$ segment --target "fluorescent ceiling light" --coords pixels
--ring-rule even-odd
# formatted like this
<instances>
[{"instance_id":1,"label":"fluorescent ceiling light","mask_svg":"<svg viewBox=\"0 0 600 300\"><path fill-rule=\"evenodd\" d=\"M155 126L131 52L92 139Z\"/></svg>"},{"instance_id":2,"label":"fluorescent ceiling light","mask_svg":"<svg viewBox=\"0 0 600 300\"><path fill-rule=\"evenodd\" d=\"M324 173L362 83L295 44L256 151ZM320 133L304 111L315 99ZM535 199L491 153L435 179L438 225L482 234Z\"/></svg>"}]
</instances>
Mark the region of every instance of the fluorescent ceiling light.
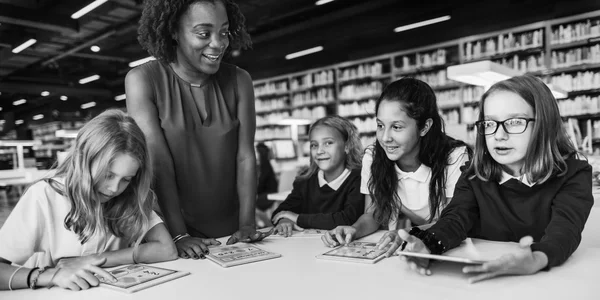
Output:
<instances>
[{"instance_id":1,"label":"fluorescent ceiling light","mask_svg":"<svg viewBox=\"0 0 600 300\"><path fill-rule=\"evenodd\" d=\"M331 2L335 1L333 0L319 0L314 4L317 5L321 5Z\"/></svg>"},{"instance_id":2,"label":"fluorescent ceiling light","mask_svg":"<svg viewBox=\"0 0 600 300\"><path fill-rule=\"evenodd\" d=\"M487 60L482 61L457 65L447 67L447 75L449 79L473 85L488 87L499 81L501 81L516 76L522 75L522 73L518 71L500 64Z\"/></svg>"},{"instance_id":3,"label":"fluorescent ceiling light","mask_svg":"<svg viewBox=\"0 0 600 300\"><path fill-rule=\"evenodd\" d=\"M2 109L4 108L0 107L0 111L4 110Z\"/></svg>"},{"instance_id":4,"label":"fluorescent ceiling light","mask_svg":"<svg viewBox=\"0 0 600 300\"><path fill-rule=\"evenodd\" d=\"M90 47L90 50L94 52L98 52L100 51L100 47L96 45L94 45Z\"/></svg>"},{"instance_id":5,"label":"fluorescent ceiling light","mask_svg":"<svg viewBox=\"0 0 600 300\"><path fill-rule=\"evenodd\" d=\"M24 120L20 119L18 120L16 120L15 123L16 125L20 125L24 123Z\"/></svg>"},{"instance_id":6,"label":"fluorescent ceiling light","mask_svg":"<svg viewBox=\"0 0 600 300\"><path fill-rule=\"evenodd\" d=\"M37 40L35 39L29 39L29 40L18 46L13 49L12 52L13 53L17 54L18 53L29 47L37 42Z\"/></svg>"},{"instance_id":7,"label":"fluorescent ceiling light","mask_svg":"<svg viewBox=\"0 0 600 300\"><path fill-rule=\"evenodd\" d=\"M133 61L129 63L129 67L133 68L134 67L145 63L149 61L155 60L155 57L151 56L149 57L148 57L134 61Z\"/></svg>"},{"instance_id":8,"label":"fluorescent ceiling light","mask_svg":"<svg viewBox=\"0 0 600 300\"><path fill-rule=\"evenodd\" d=\"M96 102L92 102L94 101L86 103L85 103L80 106L82 110L83 109L86 109L96 106Z\"/></svg>"},{"instance_id":9,"label":"fluorescent ceiling light","mask_svg":"<svg viewBox=\"0 0 600 300\"><path fill-rule=\"evenodd\" d=\"M4 124L5 122L5 120L0 120L0 124Z\"/></svg>"},{"instance_id":10,"label":"fluorescent ceiling light","mask_svg":"<svg viewBox=\"0 0 600 300\"><path fill-rule=\"evenodd\" d=\"M289 54L284 57L288 60L290 60L299 57L311 54L322 51L324 49L322 46L318 46L308 49L304 50Z\"/></svg>"},{"instance_id":11,"label":"fluorescent ceiling light","mask_svg":"<svg viewBox=\"0 0 600 300\"><path fill-rule=\"evenodd\" d=\"M21 105L26 103L28 101L25 99L19 99L21 100L14 101L13 104L15 106Z\"/></svg>"},{"instance_id":12,"label":"fluorescent ceiling light","mask_svg":"<svg viewBox=\"0 0 600 300\"><path fill-rule=\"evenodd\" d=\"M398 27L394 29L394 32L398 33L399 32L405 31L433 24L449 20L451 19L451 15L448 15L444 16L419 22L411 24Z\"/></svg>"},{"instance_id":13,"label":"fluorescent ceiling light","mask_svg":"<svg viewBox=\"0 0 600 300\"><path fill-rule=\"evenodd\" d=\"M41 94L41 96L45 96L44 97L49 95L51 94L47 91L43 91Z\"/></svg>"},{"instance_id":14,"label":"fluorescent ceiling light","mask_svg":"<svg viewBox=\"0 0 600 300\"><path fill-rule=\"evenodd\" d=\"M118 101L125 100L126 98L126 94L122 94L117 96L116 97L115 95L114 100Z\"/></svg>"},{"instance_id":15,"label":"fluorescent ceiling light","mask_svg":"<svg viewBox=\"0 0 600 300\"><path fill-rule=\"evenodd\" d=\"M64 101L68 100L68 97L64 95L62 96L60 96L60 100Z\"/></svg>"},{"instance_id":16,"label":"fluorescent ceiling light","mask_svg":"<svg viewBox=\"0 0 600 300\"><path fill-rule=\"evenodd\" d=\"M287 119L283 119L278 122L276 122L280 125L308 125L312 123L312 121L307 119L289 118L285 118Z\"/></svg>"},{"instance_id":17,"label":"fluorescent ceiling light","mask_svg":"<svg viewBox=\"0 0 600 300\"><path fill-rule=\"evenodd\" d=\"M77 136L78 130L70 130L60 129L62 130L58 130L55 132L55 136L58 138L76 138Z\"/></svg>"},{"instance_id":18,"label":"fluorescent ceiling light","mask_svg":"<svg viewBox=\"0 0 600 300\"><path fill-rule=\"evenodd\" d=\"M81 17L99 6L104 3L108 1L109 0L96 0L73 14L71 16L72 19L77 19Z\"/></svg>"},{"instance_id":19,"label":"fluorescent ceiling light","mask_svg":"<svg viewBox=\"0 0 600 300\"><path fill-rule=\"evenodd\" d=\"M39 120L44 118L44 115L42 114L37 114L39 115L35 115L31 118L34 120Z\"/></svg>"},{"instance_id":20,"label":"fluorescent ceiling light","mask_svg":"<svg viewBox=\"0 0 600 300\"><path fill-rule=\"evenodd\" d=\"M80 79L79 82L81 84L85 84L99 79L101 77L98 75L93 75L88 77Z\"/></svg>"}]
</instances>

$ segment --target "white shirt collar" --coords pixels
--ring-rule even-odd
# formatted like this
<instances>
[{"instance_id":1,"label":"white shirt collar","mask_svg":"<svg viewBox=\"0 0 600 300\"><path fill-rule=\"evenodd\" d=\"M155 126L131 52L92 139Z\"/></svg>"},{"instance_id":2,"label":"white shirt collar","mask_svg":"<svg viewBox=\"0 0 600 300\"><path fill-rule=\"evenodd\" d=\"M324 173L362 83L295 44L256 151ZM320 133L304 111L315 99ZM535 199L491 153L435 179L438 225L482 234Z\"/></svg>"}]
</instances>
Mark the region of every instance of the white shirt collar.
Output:
<instances>
[{"instance_id":1,"label":"white shirt collar","mask_svg":"<svg viewBox=\"0 0 600 300\"><path fill-rule=\"evenodd\" d=\"M398 180L401 180L407 178L411 178L419 182L424 183L428 180L431 174L431 169L427 166L423 164L421 164L417 170L413 172L405 172L400 169L395 163L394 165L395 169L398 176Z\"/></svg>"},{"instance_id":2,"label":"white shirt collar","mask_svg":"<svg viewBox=\"0 0 600 300\"><path fill-rule=\"evenodd\" d=\"M350 174L350 170L346 168L342 173L342 174L335 179L330 182L329 183L325 180L324 175L322 170L319 170L317 175L318 177L319 186L322 187L326 184L332 189L337 191L339 188Z\"/></svg>"},{"instance_id":3,"label":"white shirt collar","mask_svg":"<svg viewBox=\"0 0 600 300\"><path fill-rule=\"evenodd\" d=\"M502 170L501 179L499 183L501 185L505 183L509 180L511 179L515 179L521 182L529 187L531 187L536 184L534 183L529 182L528 178L524 174L518 177L513 176Z\"/></svg>"}]
</instances>

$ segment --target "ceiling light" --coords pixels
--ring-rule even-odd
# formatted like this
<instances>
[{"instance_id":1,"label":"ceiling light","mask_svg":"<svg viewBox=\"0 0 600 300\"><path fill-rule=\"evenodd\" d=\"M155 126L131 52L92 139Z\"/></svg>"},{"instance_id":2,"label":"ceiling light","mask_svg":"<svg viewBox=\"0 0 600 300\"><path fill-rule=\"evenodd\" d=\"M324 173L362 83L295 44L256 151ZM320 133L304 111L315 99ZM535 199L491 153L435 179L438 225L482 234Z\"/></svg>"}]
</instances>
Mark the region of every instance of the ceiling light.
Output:
<instances>
[{"instance_id":1,"label":"ceiling light","mask_svg":"<svg viewBox=\"0 0 600 300\"><path fill-rule=\"evenodd\" d=\"M482 61L457 65L447 67L447 77L452 80L462 82L473 85L489 87L495 83L512 77L522 75L522 73L518 71L500 64L487 60Z\"/></svg>"},{"instance_id":2,"label":"ceiling light","mask_svg":"<svg viewBox=\"0 0 600 300\"><path fill-rule=\"evenodd\" d=\"M321 5L331 2L335 1L333 0L319 0L314 4L317 5Z\"/></svg>"},{"instance_id":3,"label":"ceiling light","mask_svg":"<svg viewBox=\"0 0 600 300\"><path fill-rule=\"evenodd\" d=\"M0 107L0 111L4 110L2 109L4 108Z\"/></svg>"},{"instance_id":4,"label":"ceiling light","mask_svg":"<svg viewBox=\"0 0 600 300\"><path fill-rule=\"evenodd\" d=\"M39 115L35 115L31 118L34 120L39 120L44 118L44 115L42 114L37 114Z\"/></svg>"},{"instance_id":5,"label":"ceiling light","mask_svg":"<svg viewBox=\"0 0 600 300\"><path fill-rule=\"evenodd\" d=\"M13 49L12 52L16 54L29 47L37 42L37 40L35 39L29 39L29 40L18 46Z\"/></svg>"},{"instance_id":6,"label":"ceiling light","mask_svg":"<svg viewBox=\"0 0 600 300\"><path fill-rule=\"evenodd\" d=\"M289 54L284 57L288 60L290 60L299 57L311 54L322 51L324 49L322 46L318 46L308 49L304 50Z\"/></svg>"},{"instance_id":7,"label":"ceiling light","mask_svg":"<svg viewBox=\"0 0 600 300\"><path fill-rule=\"evenodd\" d=\"M118 101L125 100L126 98L126 94L122 94L117 96L116 97L115 95L114 100Z\"/></svg>"},{"instance_id":8,"label":"ceiling light","mask_svg":"<svg viewBox=\"0 0 600 300\"><path fill-rule=\"evenodd\" d=\"M155 60L155 57L151 56L149 57L148 57L134 61L133 61L129 63L129 67L133 68L134 67L145 63L149 61Z\"/></svg>"},{"instance_id":9,"label":"ceiling light","mask_svg":"<svg viewBox=\"0 0 600 300\"><path fill-rule=\"evenodd\" d=\"M96 102L87 102L89 103L85 103L80 106L82 110L83 109L86 109L96 106Z\"/></svg>"},{"instance_id":10,"label":"ceiling light","mask_svg":"<svg viewBox=\"0 0 600 300\"><path fill-rule=\"evenodd\" d=\"M90 47L90 50L94 52L98 52L100 51L100 47L96 45L94 45Z\"/></svg>"},{"instance_id":11,"label":"ceiling light","mask_svg":"<svg viewBox=\"0 0 600 300\"><path fill-rule=\"evenodd\" d=\"M104 3L108 1L109 0L96 0L73 14L71 16L72 19L77 19L91 11L99 6Z\"/></svg>"},{"instance_id":12,"label":"ceiling light","mask_svg":"<svg viewBox=\"0 0 600 300\"><path fill-rule=\"evenodd\" d=\"M0 125L5 123L5 120L0 120Z\"/></svg>"},{"instance_id":13,"label":"ceiling light","mask_svg":"<svg viewBox=\"0 0 600 300\"><path fill-rule=\"evenodd\" d=\"M60 100L64 101L68 100L68 97L63 95L64 96L60 96Z\"/></svg>"},{"instance_id":14,"label":"ceiling light","mask_svg":"<svg viewBox=\"0 0 600 300\"><path fill-rule=\"evenodd\" d=\"M14 101L13 104L15 106L21 105L26 103L28 101L25 99L19 99L21 100Z\"/></svg>"},{"instance_id":15,"label":"ceiling light","mask_svg":"<svg viewBox=\"0 0 600 300\"><path fill-rule=\"evenodd\" d=\"M49 95L51 94L47 91L43 91L41 94L41 96L45 96L44 97Z\"/></svg>"},{"instance_id":16,"label":"ceiling light","mask_svg":"<svg viewBox=\"0 0 600 300\"><path fill-rule=\"evenodd\" d=\"M18 120L16 120L15 123L17 125L23 124L24 122L24 120L20 119Z\"/></svg>"},{"instance_id":17,"label":"ceiling light","mask_svg":"<svg viewBox=\"0 0 600 300\"><path fill-rule=\"evenodd\" d=\"M452 19L450 15L445 15L447 16L444 16L419 22L411 24L398 27L394 29L394 32L398 33L399 32L410 30L416 28L425 26L445 21Z\"/></svg>"},{"instance_id":18,"label":"ceiling light","mask_svg":"<svg viewBox=\"0 0 600 300\"><path fill-rule=\"evenodd\" d=\"M88 77L80 79L79 82L81 84L85 84L99 79L101 77L98 75L93 75Z\"/></svg>"}]
</instances>

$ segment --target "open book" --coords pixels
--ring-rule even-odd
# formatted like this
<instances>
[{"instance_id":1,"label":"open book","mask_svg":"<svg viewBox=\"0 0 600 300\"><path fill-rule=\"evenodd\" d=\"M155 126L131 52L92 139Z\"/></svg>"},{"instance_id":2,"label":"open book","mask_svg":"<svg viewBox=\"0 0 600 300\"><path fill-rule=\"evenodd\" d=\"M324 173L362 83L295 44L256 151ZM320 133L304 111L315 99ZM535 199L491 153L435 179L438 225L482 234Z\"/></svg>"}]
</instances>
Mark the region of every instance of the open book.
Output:
<instances>
[{"instance_id":1,"label":"open book","mask_svg":"<svg viewBox=\"0 0 600 300\"><path fill-rule=\"evenodd\" d=\"M108 271L117 278L118 282L107 282L104 278L100 277L99 278L101 282L100 286L109 288L127 293L132 293L169 281L185 276L190 274L190 273L152 266L140 264L134 264L121 267Z\"/></svg>"},{"instance_id":2,"label":"open book","mask_svg":"<svg viewBox=\"0 0 600 300\"><path fill-rule=\"evenodd\" d=\"M345 245L343 245L315 257L322 259L343 261L365 263L370 263L372 264L384 258L386 252L389 248L389 245L381 249L377 249L377 242L363 242L355 241Z\"/></svg>"},{"instance_id":3,"label":"open book","mask_svg":"<svg viewBox=\"0 0 600 300\"><path fill-rule=\"evenodd\" d=\"M311 237L315 237L319 238L329 230L319 229L305 229L302 231L298 231L294 230L289 238L292 237L306 238ZM274 233L269 237L274 238L286 238L283 236L278 234L278 233Z\"/></svg>"},{"instance_id":4,"label":"open book","mask_svg":"<svg viewBox=\"0 0 600 300\"><path fill-rule=\"evenodd\" d=\"M467 238L457 247L448 251L441 255L408 252L402 251L396 252L400 255L446 261L456 262L470 264L481 264L498 258L506 254L515 253L523 250L520 248L519 243L511 242L503 242L491 241L473 238Z\"/></svg>"},{"instance_id":5,"label":"open book","mask_svg":"<svg viewBox=\"0 0 600 300\"><path fill-rule=\"evenodd\" d=\"M232 245L228 245L209 247L209 253L206 257L210 260L224 267L228 267L250 263L265 260L281 257L281 254L270 252L262 249L254 245L245 243L239 243Z\"/></svg>"}]
</instances>

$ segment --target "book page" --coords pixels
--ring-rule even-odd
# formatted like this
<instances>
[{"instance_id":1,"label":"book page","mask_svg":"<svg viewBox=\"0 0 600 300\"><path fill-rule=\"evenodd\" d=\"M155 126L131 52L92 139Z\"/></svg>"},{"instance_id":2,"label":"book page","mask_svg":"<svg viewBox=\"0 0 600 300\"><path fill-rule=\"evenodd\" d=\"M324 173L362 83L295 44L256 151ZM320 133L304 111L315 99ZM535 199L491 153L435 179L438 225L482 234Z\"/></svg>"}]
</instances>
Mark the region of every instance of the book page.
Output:
<instances>
[{"instance_id":1,"label":"book page","mask_svg":"<svg viewBox=\"0 0 600 300\"><path fill-rule=\"evenodd\" d=\"M104 284L125 289L129 289L142 284L177 272L177 271L145 265L138 264L126 266L109 271L114 276L117 278L118 282L109 282L99 276L100 281Z\"/></svg>"}]
</instances>

